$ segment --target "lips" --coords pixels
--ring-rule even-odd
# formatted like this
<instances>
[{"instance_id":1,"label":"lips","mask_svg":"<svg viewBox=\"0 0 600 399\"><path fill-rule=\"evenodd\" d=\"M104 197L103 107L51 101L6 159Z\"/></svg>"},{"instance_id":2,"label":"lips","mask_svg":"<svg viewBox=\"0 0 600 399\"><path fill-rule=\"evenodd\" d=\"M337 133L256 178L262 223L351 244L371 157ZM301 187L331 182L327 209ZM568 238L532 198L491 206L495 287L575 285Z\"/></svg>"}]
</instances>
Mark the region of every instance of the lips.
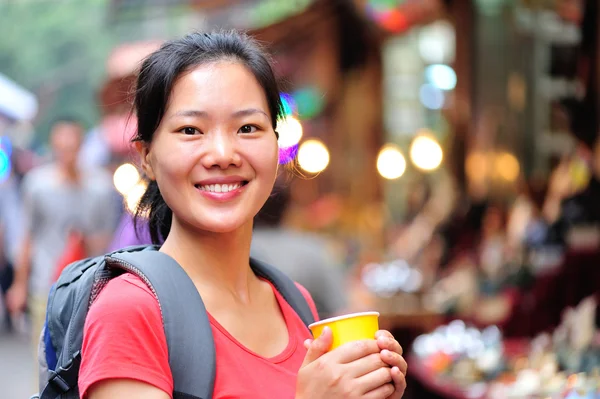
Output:
<instances>
[{"instance_id":1,"label":"lips","mask_svg":"<svg viewBox=\"0 0 600 399\"><path fill-rule=\"evenodd\" d=\"M228 201L233 199L240 195L249 181L239 177L227 177L227 178L204 180L194 185L199 192L206 198L219 202Z\"/></svg>"}]
</instances>

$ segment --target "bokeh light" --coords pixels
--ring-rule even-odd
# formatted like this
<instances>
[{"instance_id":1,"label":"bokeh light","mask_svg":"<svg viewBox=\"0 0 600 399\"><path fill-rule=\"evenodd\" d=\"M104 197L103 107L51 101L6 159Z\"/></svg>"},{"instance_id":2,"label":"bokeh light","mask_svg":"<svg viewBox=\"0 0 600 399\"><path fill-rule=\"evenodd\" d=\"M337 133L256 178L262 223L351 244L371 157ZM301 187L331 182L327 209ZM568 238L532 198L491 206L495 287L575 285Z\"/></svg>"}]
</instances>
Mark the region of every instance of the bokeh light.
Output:
<instances>
[{"instance_id":1,"label":"bokeh light","mask_svg":"<svg viewBox=\"0 0 600 399\"><path fill-rule=\"evenodd\" d=\"M133 185L124 195L125 203L127 210L132 213L136 213L135 212L140 201L147 188L147 183L142 180Z\"/></svg>"},{"instance_id":2,"label":"bokeh light","mask_svg":"<svg viewBox=\"0 0 600 399\"><path fill-rule=\"evenodd\" d=\"M440 166L443 159L443 152L441 147L435 139L429 135L425 134L421 134L413 140L410 150L410 155L412 163L418 168L425 171L431 171L436 169Z\"/></svg>"},{"instance_id":3,"label":"bokeh light","mask_svg":"<svg viewBox=\"0 0 600 399\"><path fill-rule=\"evenodd\" d=\"M310 119L315 117L323 110L325 102L324 96L317 89L310 87L297 90L292 94L293 100L296 105L298 116L302 119Z\"/></svg>"},{"instance_id":4,"label":"bokeh light","mask_svg":"<svg viewBox=\"0 0 600 399\"><path fill-rule=\"evenodd\" d=\"M11 164L9 155L8 155L4 149L0 148L0 182L4 181L5 180L10 176L11 168Z\"/></svg>"},{"instance_id":5,"label":"bokeh light","mask_svg":"<svg viewBox=\"0 0 600 399\"><path fill-rule=\"evenodd\" d=\"M380 175L386 179L392 180L399 178L403 175L406 169L406 160L400 149L393 145L388 144L381 149L377 158L377 169Z\"/></svg>"},{"instance_id":6,"label":"bokeh light","mask_svg":"<svg viewBox=\"0 0 600 399\"><path fill-rule=\"evenodd\" d=\"M321 141L314 139L310 139L301 144L298 150L298 157L297 157L299 166L306 172L315 174L324 171L330 162L330 156L327 147Z\"/></svg>"},{"instance_id":7,"label":"bokeh light","mask_svg":"<svg viewBox=\"0 0 600 399\"><path fill-rule=\"evenodd\" d=\"M8 157L10 157L12 153L12 144L8 136L0 136L0 150L4 152Z\"/></svg>"},{"instance_id":8,"label":"bokeh light","mask_svg":"<svg viewBox=\"0 0 600 399\"><path fill-rule=\"evenodd\" d=\"M428 109L437 110L441 109L444 105L445 101L445 95L443 91L437 87L430 84L425 84L420 87L419 93L419 97L422 104Z\"/></svg>"},{"instance_id":9,"label":"bokeh light","mask_svg":"<svg viewBox=\"0 0 600 399\"><path fill-rule=\"evenodd\" d=\"M488 158L486 154L478 151L474 151L469 154L466 159L465 164L465 171L467 176L471 181L478 182L483 182L489 174L490 167L490 163L488 162Z\"/></svg>"},{"instance_id":10,"label":"bokeh light","mask_svg":"<svg viewBox=\"0 0 600 399\"><path fill-rule=\"evenodd\" d=\"M441 64L434 64L426 67L425 70L425 76L427 81L434 86L442 90L452 90L456 87L457 81L457 77L455 72L450 66Z\"/></svg>"},{"instance_id":11,"label":"bokeh light","mask_svg":"<svg viewBox=\"0 0 600 399\"><path fill-rule=\"evenodd\" d=\"M114 185L118 192L124 195L128 194L131 189L140 181L140 175L136 167L130 163L126 163L119 166L115 171L113 177L113 181Z\"/></svg>"},{"instance_id":12,"label":"bokeh light","mask_svg":"<svg viewBox=\"0 0 600 399\"><path fill-rule=\"evenodd\" d=\"M427 64L440 64L444 63L449 64L454 62L455 56L456 39L455 38L455 30L453 26L450 22L444 20L440 20L422 28L419 33L419 41L418 46L421 57Z\"/></svg>"},{"instance_id":13,"label":"bokeh light","mask_svg":"<svg viewBox=\"0 0 600 399\"><path fill-rule=\"evenodd\" d=\"M495 169L497 174L503 179L510 182L514 182L518 178L520 171L520 166L518 160L512 153L504 152L497 155L495 159Z\"/></svg>"},{"instance_id":14,"label":"bokeh light","mask_svg":"<svg viewBox=\"0 0 600 399\"><path fill-rule=\"evenodd\" d=\"M296 158L298 151L299 145L298 147L298 144L285 148L279 147L279 164L286 164L292 161Z\"/></svg>"},{"instance_id":15,"label":"bokeh light","mask_svg":"<svg viewBox=\"0 0 600 399\"><path fill-rule=\"evenodd\" d=\"M295 117L291 116L287 116L286 118L278 121L277 126L277 131L279 134L278 142L280 148L287 148L298 144L302 137L303 133L303 129L301 124Z\"/></svg>"}]
</instances>

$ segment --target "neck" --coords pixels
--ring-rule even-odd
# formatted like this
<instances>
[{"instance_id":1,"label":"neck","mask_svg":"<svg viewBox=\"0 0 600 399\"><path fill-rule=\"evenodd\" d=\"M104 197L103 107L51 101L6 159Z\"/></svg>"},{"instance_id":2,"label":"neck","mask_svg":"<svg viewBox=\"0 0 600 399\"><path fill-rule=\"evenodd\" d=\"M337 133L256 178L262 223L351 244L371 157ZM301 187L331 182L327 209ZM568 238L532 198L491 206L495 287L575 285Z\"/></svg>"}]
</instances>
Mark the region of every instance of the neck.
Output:
<instances>
[{"instance_id":1,"label":"neck","mask_svg":"<svg viewBox=\"0 0 600 399\"><path fill-rule=\"evenodd\" d=\"M79 173L76 167L75 166L59 165L59 169L61 174L62 174L66 181L73 183L74 182L78 182L79 178Z\"/></svg>"},{"instance_id":2,"label":"neck","mask_svg":"<svg viewBox=\"0 0 600 399\"><path fill-rule=\"evenodd\" d=\"M185 270L198 288L203 298L222 298L224 293L229 295L238 301L248 302L251 285L258 280L251 270L249 263L250 249L252 233L252 222L245 225L230 233L216 233L200 232L182 224L174 218L170 232L161 249L165 253L174 258Z\"/></svg>"}]
</instances>

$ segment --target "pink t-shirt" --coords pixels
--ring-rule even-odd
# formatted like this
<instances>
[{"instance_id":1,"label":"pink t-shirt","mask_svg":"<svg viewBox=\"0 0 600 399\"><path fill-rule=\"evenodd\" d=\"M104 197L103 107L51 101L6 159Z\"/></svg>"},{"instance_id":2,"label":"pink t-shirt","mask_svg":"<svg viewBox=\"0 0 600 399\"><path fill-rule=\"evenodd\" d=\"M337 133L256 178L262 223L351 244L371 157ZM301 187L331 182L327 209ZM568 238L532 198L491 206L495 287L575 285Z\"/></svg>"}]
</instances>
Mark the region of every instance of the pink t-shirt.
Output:
<instances>
[{"instance_id":1,"label":"pink t-shirt","mask_svg":"<svg viewBox=\"0 0 600 399\"><path fill-rule=\"evenodd\" d=\"M168 350L158 301L143 281L131 274L125 274L110 281L92 305L85 323L79 384L80 395L84 398L90 386L97 382L108 379L132 379L150 384L172 395L173 381L168 360ZM296 376L306 352L302 341L313 337L294 310L273 287L274 292L286 322L289 334L289 344L280 354L272 358L265 358L246 348L233 337L209 314L216 350L216 373L214 399L237 398L254 399L293 398L295 393ZM316 320L317 314L313 300L304 287L297 285L308 301Z\"/></svg>"}]
</instances>

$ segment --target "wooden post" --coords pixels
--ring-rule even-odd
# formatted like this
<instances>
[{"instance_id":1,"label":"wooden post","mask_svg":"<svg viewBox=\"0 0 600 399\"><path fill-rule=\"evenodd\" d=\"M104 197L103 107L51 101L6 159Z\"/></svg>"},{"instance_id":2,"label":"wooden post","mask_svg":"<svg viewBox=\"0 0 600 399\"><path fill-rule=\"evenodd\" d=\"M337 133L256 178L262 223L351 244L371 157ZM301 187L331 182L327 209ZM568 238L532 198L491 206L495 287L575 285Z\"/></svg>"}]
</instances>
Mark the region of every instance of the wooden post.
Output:
<instances>
[{"instance_id":1,"label":"wooden post","mask_svg":"<svg viewBox=\"0 0 600 399\"><path fill-rule=\"evenodd\" d=\"M450 119L454 130L454 137L450 152L450 166L460 189L464 189L466 182L464 161L468 151L468 146L473 124L472 117L473 88L475 76L473 67L475 31L473 1L466 1L454 0L450 5L449 13L455 28L456 45L454 69L457 75L457 84L454 91L455 101L453 113Z\"/></svg>"}]
</instances>

